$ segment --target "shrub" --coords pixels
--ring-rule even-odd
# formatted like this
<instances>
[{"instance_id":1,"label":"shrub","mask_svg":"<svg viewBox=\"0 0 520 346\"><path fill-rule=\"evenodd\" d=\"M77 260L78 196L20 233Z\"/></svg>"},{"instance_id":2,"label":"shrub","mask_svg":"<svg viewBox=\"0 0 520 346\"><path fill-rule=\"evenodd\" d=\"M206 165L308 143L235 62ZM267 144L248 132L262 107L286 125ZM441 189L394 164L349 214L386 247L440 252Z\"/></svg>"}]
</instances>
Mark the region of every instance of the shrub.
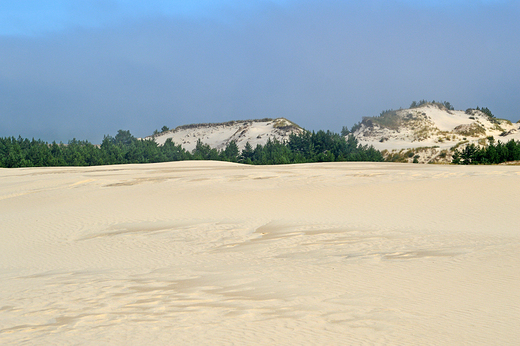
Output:
<instances>
[{"instance_id":1,"label":"shrub","mask_svg":"<svg viewBox=\"0 0 520 346\"><path fill-rule=\"evenodd\" d=\"M490 110L486 107L480 108L477 106L476 110L479 110L485 114L490 118L494 118L494 116Z\"/></svg>"},{"instance_id":2,"label":"shrub","mask_svg":"<svg viewBox=\"0 0 520 346\"><path fill-rule=\"evenodd\" d=\"M448 110L454 110L454 108L451 104L450 102L445 101L441 102L437 102L434 100L430 102L426 100L423 99L418 102L414 101L411 103L410 108L417 108L423 105L425 105L429 104L434 105L440 108L445 108Z\"/></svg>"},{"instance_id":3,"label":"shrub","mask_svg":"<svg viewBox=\"0 0 520 346\"><path fill-rule=\"evenodd\" d=\"M368 118L374 123L377 124L381 127L390 129L394 130L398 129L402 121L401 117L397 114L397 111L393 110L388 110L381 112L381 113L379 117Z\"/></svg>"},{"instance_id":4,"label":"shrub","mask_svg":"<svg viewBox=\"0 0 520 346\"><path fill-rule=\"evenodd\" d=\"M474 123L470 124L466 124L460 125L454 128L454 132L464 136L477 137L481 135L485 135L486 131L485 130L481 125Z\"/></svg>"},{"instance_id":5,"label":"shrub","mask_svg":"<svg viewBox=\"0 0 520 346\"><path fill-rule=\"evenodd\" d=\"M350 132L351 133L353 133L360 129L362 125L362 122L357 122L359 123L354 124L351 129Z\"/></svg>"}]
</instances>

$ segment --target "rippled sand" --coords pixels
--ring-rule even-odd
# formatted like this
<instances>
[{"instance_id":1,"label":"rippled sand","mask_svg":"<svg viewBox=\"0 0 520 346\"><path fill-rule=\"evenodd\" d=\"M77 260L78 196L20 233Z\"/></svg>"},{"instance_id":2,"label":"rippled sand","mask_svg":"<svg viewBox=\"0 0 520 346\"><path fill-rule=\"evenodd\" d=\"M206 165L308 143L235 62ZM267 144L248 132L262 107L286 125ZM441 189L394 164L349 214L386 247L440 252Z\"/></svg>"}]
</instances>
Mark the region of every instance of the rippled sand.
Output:
<instances>
[{"instance_id":1,"label":"rippled sand","mask_svg":"<svg viewBox=\"0 0 520 346\"><path fill-rule=\"evenodd\" d=\"M279 166L248 166L218 162L195 161L158 164L75 168L0 169L0 344L181 345L249 345L344 344L371 345L515 345L520 339L520 224L517 210L520 199L520 166L498 166L474 167L372 163L334 163Z\"/></svg>"}]
</instances>

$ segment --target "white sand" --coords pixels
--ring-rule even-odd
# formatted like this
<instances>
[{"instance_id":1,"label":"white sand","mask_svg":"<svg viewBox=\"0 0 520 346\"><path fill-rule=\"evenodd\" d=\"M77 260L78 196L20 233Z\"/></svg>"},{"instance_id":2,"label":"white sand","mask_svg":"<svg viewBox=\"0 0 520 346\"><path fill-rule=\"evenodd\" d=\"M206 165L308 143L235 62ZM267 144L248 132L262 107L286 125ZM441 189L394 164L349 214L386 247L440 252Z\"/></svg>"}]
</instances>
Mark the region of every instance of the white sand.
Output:
<instances>
[{"instance_id":1,"label":"white sand","mask_svg":"<svg viewBox=\"0 0 520 346\"><path fill-rule=\"evenodd\" d=\"M518 207L520 192L520 166L475 167L373 163L340 163L258 167L216 162L184 162L163 164L76 168L0 169L0 345L86 344L91 345L267 345L514 345L520 340L520 242Z\"/></svg>"},{"instance_id":2,"label":"white sand","mask_svg":"<svg viewBox=\"0 0 520 346\"><path fill-rule=\"evenodd\" d=\"M356 137L361 144L366 145L370 145L379 150L398 150L416 148L430 148L434 147L438 148L437 153L443 150L449 150L460 142L469 142L477 145L480 139L484 139L489 136L493 136L495 140L505 143L511 140L520 141L520 123L509 124L503 121L498 127L484 115L470 118L470 116L463 111L448 111L431 105L428 105L417 108L396 111L402 115L410 113L423 113L429 117L431 124L424 123L417 128L430 127L430 131L417 141L416 129L417 124L410 126L403 126L397 131L386 128L380 128L374 132L364 132L362 128L356 133ZM479 126L483 126L486 132L475 137L463 135L454 131L457 126L474 124ZM509 133L504 137L503 132ZM445 133L438 132L443 130ZM386 140L381 141L382 137Z\"/></svg>"},{"instance_id":3,"label":"white sand","mask_svg":"<svg viewBox=\"0 0 520 346\"><path fill-rule=\"evenodd\" d=\"M291 132L287 132L274 127L274 124L278 122L282 125L291 125L291 123L283 118L280 118L268 121L239 121L222 124L210 124L192 128L182 128L167 132L156 136L155 140L159 145L163 145L167 139L171 139L176 145L180 145L186 150L191 152L195 149L198 139L212 148L220 150L225 149L229 142L235 141L239 150L243 150L248 142L254 149L258 144L265 145L269 139L281 141L288 140Z\"/></svg>"}]
</instances>

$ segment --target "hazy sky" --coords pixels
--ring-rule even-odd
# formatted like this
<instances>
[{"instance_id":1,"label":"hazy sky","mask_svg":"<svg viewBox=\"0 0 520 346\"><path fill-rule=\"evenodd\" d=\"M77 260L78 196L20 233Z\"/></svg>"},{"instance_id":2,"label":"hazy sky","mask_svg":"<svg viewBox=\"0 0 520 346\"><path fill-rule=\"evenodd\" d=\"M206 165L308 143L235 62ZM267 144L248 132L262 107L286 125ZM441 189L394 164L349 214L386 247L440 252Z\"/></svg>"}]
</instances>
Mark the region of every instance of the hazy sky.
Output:
<instances>
[{"instance_id":1,"label":"hazy sky","mask_svg":"<svg viewBox=\"0 0 520 346\"><path fill-rule=\"evenodd\" d=\"M351 126L365 116L376 116L384 109L408 107L412 101L422 99L448 101L458 109L480 106L488 107L498 117L519 121L520 62L520 1L448 0L443 1L381 0L187 0L183 1L137 0L3 0L0 4L0 136L31 137L65 142L74 137L99 143L105 134L115 135L118 129L130 130L136 137L148 135L165 125L171 128L185 124L283 116L310 130L328 129L339 133L342 126Z\"/></svg>"}]
</instances>

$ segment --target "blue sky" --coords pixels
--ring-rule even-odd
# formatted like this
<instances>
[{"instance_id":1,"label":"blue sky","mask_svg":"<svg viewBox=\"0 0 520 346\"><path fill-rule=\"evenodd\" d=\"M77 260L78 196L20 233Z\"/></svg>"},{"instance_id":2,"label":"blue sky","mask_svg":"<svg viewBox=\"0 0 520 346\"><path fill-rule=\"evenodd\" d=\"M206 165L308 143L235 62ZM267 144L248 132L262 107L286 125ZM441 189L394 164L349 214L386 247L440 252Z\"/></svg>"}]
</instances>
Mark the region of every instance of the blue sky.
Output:
<instances>
[{"instance_id":1,"label":"blue sky","mask_svg":"<svg viewBox=\"0 0 520 346\"><path fill-rule=\"evenodd\" d=\"M161 16L192 19L209 18L219 20L229 20L233 13L247 13L251 15L266 5L285 6L306 1L289 0L184 0L57 0L10 0L2 2L0 9L0 35L33 35L64 30L81 27L93 28L116 24L128 19L135 19L152 16ZM475 7L473 8L505 4L512 1L501 0L401 0L393 3L402 3L419 8L443 8L451 10L460 8ZM367 0L367 6L378 6L386 1L373 1ZM355 1L344 0L346 3Z\"/></svg>"},{"instance_id":2,"label":"blue sky","mask_svg":"<svg viewBox=\"0 0 520 346\"><path fill-rule=\"evenodd\" d=\"M339 132L342 126L351 126L365 116L377 115L384 109L406 107L415 99L448 100L458 109L487 106L498 116L516 121L520 118L517 101L520 85L520 21L520 6L517 1L499 0L414 1L410 0L293 0L149 1L91 0L75 1L1 1L0 17L0 136L19 136L64 141L74 138L100 142L105 134L115 134L118 129L127 129L137 136L146 136L164 125L171 127L191 123L284 116L310 130L327 129Z\"/></svg>"},{"instance_id":3,"label":"blue sky","mask_svg":"<svg viewBox=\"0 0 520 346\"><path fill-rule=\"evenodd\" d=\"M251 0L244 1L230 0L176 0L172 1L162 0L72 0L20 0L18 1L3 1L0 10L0 34L7 35L36 35L76 28L98 28L109 25L116 25L130 19L134 20L154 16L161 17L182 18L194 20L200 19L231 20L233 14L247 14L252 15L267 3L277 6L282 6L290 4L292 0L273 0L269 1Z\"/></svg>"},{"instance_id":4,"label":"blue sky","mask_svg":"<svg viewBox=\"0 0 520 346\"><path fill-rule=\"evenodd\" d=\"M136 19L145 17L162 16L177 18L228 20L232 19L233 14L247 14L252 15L264 6L286 6L299 2L295 0L250 0L244 1L234 0L102 0L10 0L2 2L0 9L0 35L35 35L81 27L94 28L117 24L129 19ZM495 5L506 4L508 0L400 0L393 3L402 3L419 8L442 8L450 10L471 7L475 8ZM366 6L380 6L384 1L369 1ZM355 1L344 0L346 3Z\"/></svg>"}]
</instances>

